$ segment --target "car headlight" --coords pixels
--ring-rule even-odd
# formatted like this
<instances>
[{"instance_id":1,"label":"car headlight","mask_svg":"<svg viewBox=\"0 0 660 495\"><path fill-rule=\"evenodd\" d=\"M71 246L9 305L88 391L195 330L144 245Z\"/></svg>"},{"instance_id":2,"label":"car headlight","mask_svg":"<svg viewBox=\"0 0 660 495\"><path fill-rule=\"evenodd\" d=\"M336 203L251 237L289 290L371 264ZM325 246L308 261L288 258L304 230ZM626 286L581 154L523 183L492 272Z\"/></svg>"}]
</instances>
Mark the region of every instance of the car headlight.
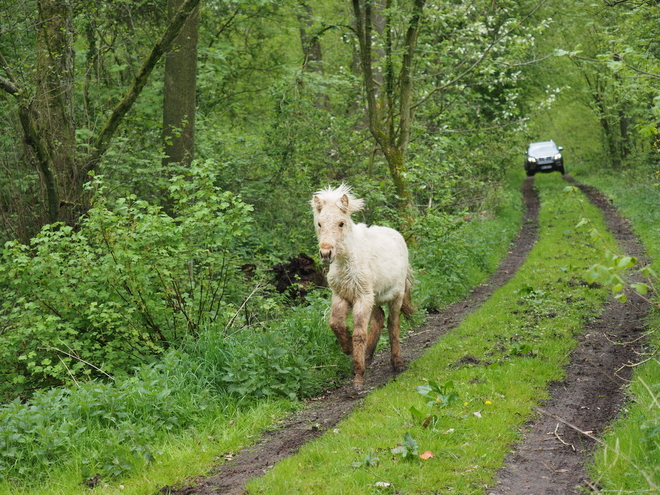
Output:
<instances>
[{"instance_id":1,"label":"car headlight","mask_svg":"<svg viewBox=\"0 0 660 495\"><path fill-rule=\"evenodd\" d=\"M536 163L537 160L536 159L532 157L528 157L528 162L531 163Z\"/></svg>"},{"instance_id":2,"label":"car headlight","mask_svg":"<svg viewBox=\"0 0 660 495\"><path fill-rule=\"evenodd\" d=\"M562 156L559 152L558 154L554 155L554 160L558 160L562 158Z\"/></svg>"}]
</instances>

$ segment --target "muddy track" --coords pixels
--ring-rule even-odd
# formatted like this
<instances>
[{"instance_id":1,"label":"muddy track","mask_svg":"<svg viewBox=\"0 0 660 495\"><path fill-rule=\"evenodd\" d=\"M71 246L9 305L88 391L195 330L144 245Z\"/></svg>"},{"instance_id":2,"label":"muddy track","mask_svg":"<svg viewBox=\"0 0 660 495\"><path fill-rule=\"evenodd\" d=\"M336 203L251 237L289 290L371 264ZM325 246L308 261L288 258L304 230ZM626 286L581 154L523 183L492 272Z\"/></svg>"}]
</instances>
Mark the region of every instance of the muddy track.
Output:
<instances>
[{"instance_id":1,"label":"muddy track","mask_svg":"<svg viewBox=\"0 0 660 495\"><path fill-rule=\"evenodd\" d=\"M555 414L582 429L598 433L615 415L623 399L622 388L631 373L624 365L635 360L634 347L616 343L636 340L642 332L641 320L647 309L634 298L633 302L624 308L619 303L609 304L603 315L586 329L568 367L565 381L551 385L551 399L542 407L550 414ZM184 486L162 488L158 493L165 495L243 494L246 481L263 474L280 460L296 453L303 444L331 429L359 404L363 395L395 378L396 374L391 370L387 353L377 355L367 373L367 385L372 388L356 395L350 382L308 402L303 410L280 422L274 430L267 432L257 444L244 449L227 462L215 468L208 476L186 481ZM588 440L549 416L541 414L525 428L523 441L507 459L507 467L498 472L498 484L487 491L494 494L569 494L589 484L583 468L585 453L592 446ZM504 261L488 282L475 288L468 297L430 316L425 324L406 338L403 353L406 362L416 359L442 335L452 330L469 314L477 309L498 288L505 284L523 263L537 239L539 200L530 177L523 184L525 211L521 230ZM590 200L605 212L609 228L630 254L641 255L642 249L635 239L628 224L596 190L579 186L588 196Z\"/></svg>"}]
</instances>

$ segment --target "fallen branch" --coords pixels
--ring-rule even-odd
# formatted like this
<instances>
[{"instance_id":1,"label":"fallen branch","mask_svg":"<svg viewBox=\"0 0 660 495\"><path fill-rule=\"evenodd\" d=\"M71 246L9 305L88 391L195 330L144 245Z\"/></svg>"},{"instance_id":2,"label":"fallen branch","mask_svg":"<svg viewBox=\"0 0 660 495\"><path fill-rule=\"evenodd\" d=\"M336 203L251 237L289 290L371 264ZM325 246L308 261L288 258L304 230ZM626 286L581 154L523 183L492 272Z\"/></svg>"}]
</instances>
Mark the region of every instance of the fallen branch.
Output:
<instances>
[{"instance_id":1,"label":"fallen branch","mask_svg":"<svg viewBox=\"0 0 660 495\"><path fill-rule=\"evenodd\" d=\"M563 444L567 446L570 446L575 453L576 449L574 445L566 442L559 436L558 431L559 423L557 423L554 433L555 437Z\"/></svg>"},{"instance_id":2,"label":"fallen branch","mask_svg":"<svg viewBox=\"0 0 660 495\"><path fill-rule=\"evenodd\" d=\"M642 475L653 490L659 491L660 489L653 481L649 475L636 464L633 460L621 453L618 449L614 449L598 438L589 432L584 431L560 417L539 407L535 407L534 409L543 414L560 422L574 430L580 434L589 438L597 443L607 450L614 452L619 457L627 462Z\"/></svg>"},{"instance_id":3,"label":"fallen branch","mask_svg":"<svg viewBox=\"0 0 660 495\"><path fill-rule=\"evenodd\" d=\"M114 380L113 376L104 371L100 368L85 360L74 354L65 351L53 346L46 346L41 348L43 349L50 350L54 350L63 354L73 359L75 359L91 367L108 377L109 379Z\"/></svg>"},{"instance_id":4,"label":"fallen branch","mask_svg":"<svg viewBox=\"0 0 660 495\"><path fill-rule=\"evenodd\" d=\"M262 288L265 285L260 283L259 282L250 295L246 298L229 321L225 327L224 333L231 327L243 308L245 307L248 302L258 290Z\"/></svg>"}]
</instances>

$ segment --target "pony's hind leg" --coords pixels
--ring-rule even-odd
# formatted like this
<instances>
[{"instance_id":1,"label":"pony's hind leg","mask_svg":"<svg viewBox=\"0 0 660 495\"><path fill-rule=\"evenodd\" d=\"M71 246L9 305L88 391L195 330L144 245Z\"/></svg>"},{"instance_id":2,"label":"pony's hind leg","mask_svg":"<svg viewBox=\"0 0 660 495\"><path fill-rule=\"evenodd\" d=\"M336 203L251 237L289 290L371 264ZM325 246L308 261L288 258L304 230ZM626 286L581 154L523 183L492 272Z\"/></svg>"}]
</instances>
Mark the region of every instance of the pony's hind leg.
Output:
<instances>
[{"instance_id":1,"label":"pony's hind leg","mask_svg":"<svg viewBox=\"0 0 660 495\"><path fill-rule=\"evenodd\" d=\"M330 326L333 332L336 336L343 352L348 355L351 355L353 351L353 342L347 326L346 321L350 307L350 303L342 298L333 294L332 299L332 306L330 318Z\"/></svg>"},{"instance_id":2,"label":"pony's hind leg","mask_svg":"<svg viewBox=\"0 0 660 495\"><path fill-rule=\"evenodd\" d=\"M375 305L371 313L370 330L367 339L367 346L366 350L365 363L367 366L371 364L382 330L384 326L385 314L381 307Z\"/></svg>"},{"instance_id":3,"label":"pony's hind leg","mask_svg":"<svg viewBox=\"0 0 660 495\"><path fill-rule=\"evenodd\" d=\"M400 335L400 312L402 301L402 297L390 303L389 308L388 328L391 351L391 362L392 368L396 371L402 371L404 368L404 362L401 356L401 352L399 339Z\"/></svg>"}]
</instances>

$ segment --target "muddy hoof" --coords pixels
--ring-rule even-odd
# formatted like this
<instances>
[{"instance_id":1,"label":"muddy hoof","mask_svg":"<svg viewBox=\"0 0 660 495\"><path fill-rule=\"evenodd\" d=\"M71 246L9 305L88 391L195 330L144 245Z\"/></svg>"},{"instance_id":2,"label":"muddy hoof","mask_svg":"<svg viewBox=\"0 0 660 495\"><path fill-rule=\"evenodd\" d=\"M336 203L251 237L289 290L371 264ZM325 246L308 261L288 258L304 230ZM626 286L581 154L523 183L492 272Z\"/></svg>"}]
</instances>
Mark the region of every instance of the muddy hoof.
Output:
<instances>
[{"instance_id":1,"label":"muddy hoof","mask_svg":"<svg viewBox=\"0 0 660 495\"><path fill-rule=\"evenodd\" d=\"M358 379L357 377L354 379L353 386L356 391L362 391L364 387L364 379Z\"/></svg>"},{"instance_id":2,"label":"muddy hoof","mask_svg":"<svg viewBox=\"0 0 660 495\"><path fill-rule=\"evenodd\" d=\"M393 371L400 372L405 369L405 365L403 361L404 360L399 359L395 360L394 358L391 363Z\"/></svg>"}]
</instances>

